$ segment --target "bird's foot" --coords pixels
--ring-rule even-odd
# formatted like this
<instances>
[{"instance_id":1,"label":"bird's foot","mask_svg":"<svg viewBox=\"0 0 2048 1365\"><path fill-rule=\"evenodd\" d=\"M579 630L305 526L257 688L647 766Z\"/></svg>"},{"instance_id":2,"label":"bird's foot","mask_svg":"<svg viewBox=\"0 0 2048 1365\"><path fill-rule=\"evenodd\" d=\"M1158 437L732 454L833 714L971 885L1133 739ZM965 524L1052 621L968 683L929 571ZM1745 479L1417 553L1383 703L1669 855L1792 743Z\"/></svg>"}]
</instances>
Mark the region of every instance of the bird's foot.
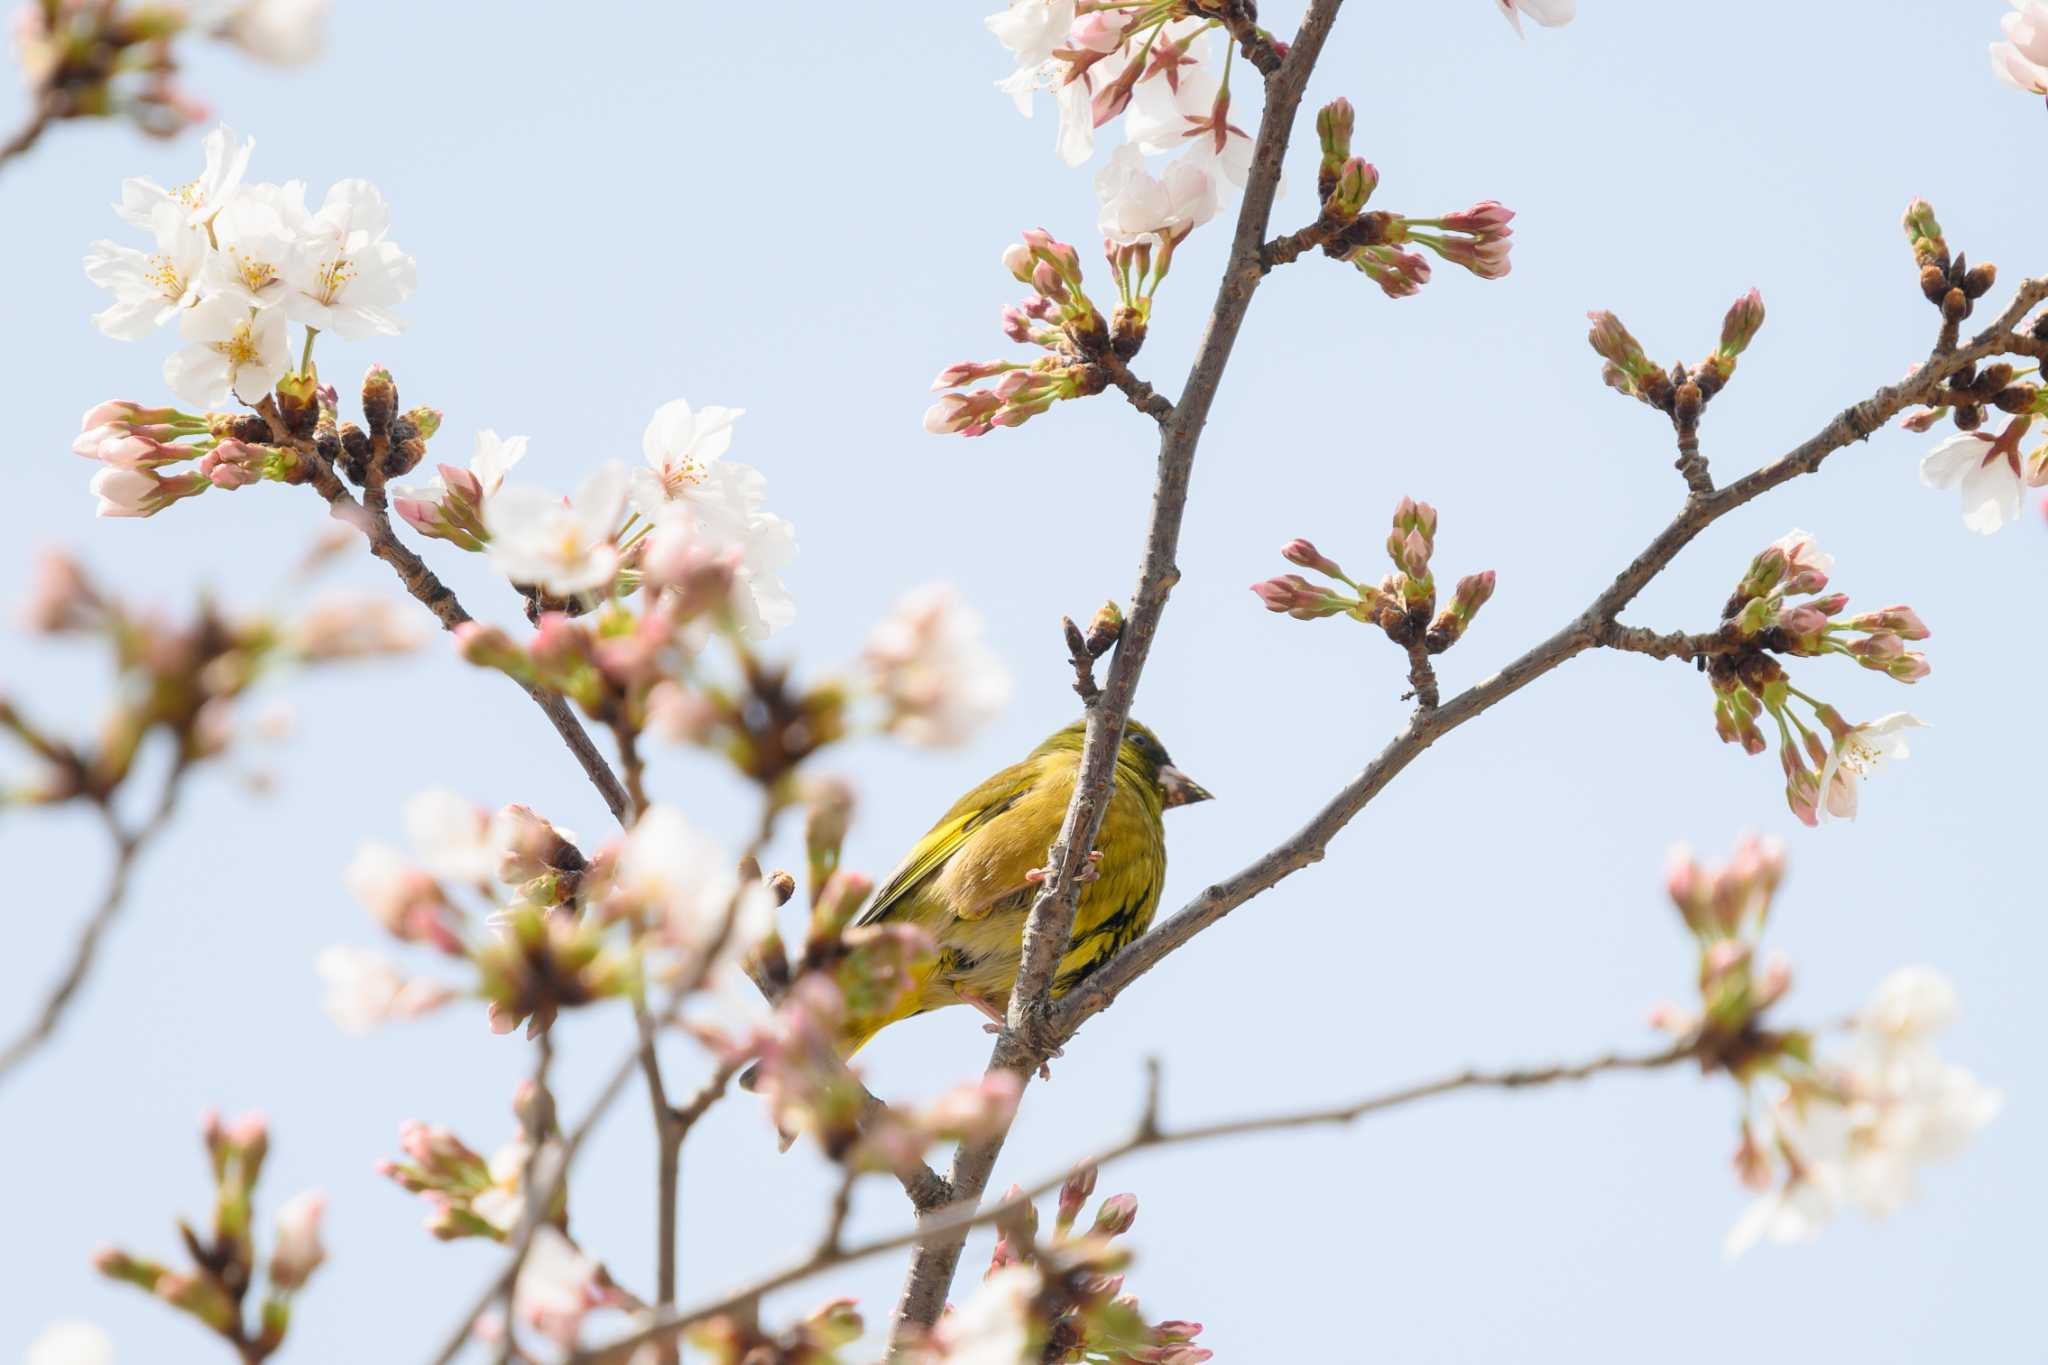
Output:
<instances>
[{"instance_id":1,"label":"bird's foot","mask_svg":"<svg viewBox=\"0 0 2048 1365\"><path fill-rule=\"evenodd\" d=\"M1101 863L1103 855L1099 849L1088 853L1086 862L1077 875L1077 881L1084 884L1098 880L1101 874ZM1049 867L1032 869L1025 874L1025 880L1034 885L1041 885L1054 877L1057 869Z\"/></svg>"}]
</instances>

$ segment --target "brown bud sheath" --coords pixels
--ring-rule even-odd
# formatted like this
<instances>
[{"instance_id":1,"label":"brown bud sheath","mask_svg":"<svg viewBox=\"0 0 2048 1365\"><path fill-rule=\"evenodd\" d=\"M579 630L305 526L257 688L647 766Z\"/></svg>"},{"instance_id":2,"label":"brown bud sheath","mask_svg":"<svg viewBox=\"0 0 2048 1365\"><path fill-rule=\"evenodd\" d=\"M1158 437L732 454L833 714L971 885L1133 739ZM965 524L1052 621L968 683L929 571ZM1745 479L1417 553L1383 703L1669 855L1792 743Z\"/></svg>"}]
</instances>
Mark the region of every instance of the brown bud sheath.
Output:
<instances>
[{"instance_id":1,"label":"brown bud sheath","mask_svg":"<svg viewBox=\"0 0 2048 1365\"><path fill-rule=\"evenodd\" d=\"M1110 599L1092 617L1086 633L1086 650L1091 657L1100 657L1119 641L1125 625L1125 619L1119 605Z\"/></svg>"}]
</instances>

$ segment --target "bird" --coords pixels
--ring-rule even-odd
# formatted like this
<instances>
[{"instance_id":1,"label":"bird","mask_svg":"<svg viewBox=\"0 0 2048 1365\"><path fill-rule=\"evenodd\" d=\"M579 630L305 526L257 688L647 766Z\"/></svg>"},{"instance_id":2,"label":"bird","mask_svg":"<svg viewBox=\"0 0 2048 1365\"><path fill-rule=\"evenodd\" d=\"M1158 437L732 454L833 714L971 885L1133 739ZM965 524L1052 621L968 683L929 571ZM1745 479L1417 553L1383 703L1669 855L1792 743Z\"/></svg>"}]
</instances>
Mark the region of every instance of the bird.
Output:
<instances>
[{"instance_id":1,"label":"bird","mask_svg":"<svg viewBox=\"0 0 2048 1365\"><path fill-rule=\"evenodd\" d=\"M1042 866L1062 824L1079 773L1085 741L1085 721L1076 721L1051 735L1022 761L997 773L962 796L912 848L855 922L860 925L907 923L927 931L938 951L914 973L914 985L891 1014L854 1021L838 1042L842 1058L849 1058L887 1024L956 1004L970 1004L998 1026L1020 969L1024 920L1045 876ZM1166 869L1163 810L1210 799L1213 795L1178 768L1151 729L1128 720L1113 772L1112 790L1079 898L1069 945L1056 970L1051 995L1061 997L1149 927L1160 898Z\"/></svg>"}]
</instances>

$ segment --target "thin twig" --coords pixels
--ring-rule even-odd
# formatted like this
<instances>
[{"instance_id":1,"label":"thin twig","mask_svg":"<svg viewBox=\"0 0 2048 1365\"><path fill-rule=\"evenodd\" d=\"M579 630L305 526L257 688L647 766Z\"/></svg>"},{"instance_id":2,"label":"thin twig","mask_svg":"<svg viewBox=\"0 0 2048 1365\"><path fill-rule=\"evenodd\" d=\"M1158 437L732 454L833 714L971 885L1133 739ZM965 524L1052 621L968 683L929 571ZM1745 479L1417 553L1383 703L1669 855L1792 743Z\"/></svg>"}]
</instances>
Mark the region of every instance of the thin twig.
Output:
<instances>
[{"instance_id":1,"label":"thin twig","mask_svg":"<svg viewBox=\"0 0 2048 1365\"><path fill-rule=\"evenodd\" d=\"M1048 859L1049 873L1023 925L1019 971L988 1069L1030 1075L1055 1048L1044 1025L1055 971L1070 941L1080 882L1106 809L1112 771L1139 680L1171 589L1180 576L1175 557L1195 451L1238 332L1263 274L1262 248L1289 138L1302 93L1343 0L1314 0L1284 61L1268 77L1258 134L1229 257L1203 340L1171 416L1162 424L1155 491L1138 584L1102 693L1087 708L1086 739L1073 795ZM935 1322L948 1295L966 1231L935 1228L914 1254L892 1328L890 1354L896 1360ZM956 1152L948 1181L958 1200L973 1202L982 1196L1007 1135L1007 1125L985 1139L963 1143Z\"/></svg>"},{"instance_id":2,"label":"thin twig","mask_svg":"<svg viewBox=\"0 0 2048 1365\"><path fill-rule=\"evenodd\" d=\"M125 906L134 868L143 850L166 827L175 810L181 784L190 767L188 759L180 755L166 776L156 804L142 824L131 829L124 826L109 800L101 799L97 806L113 845L108 882L98 903L81 928L65 970L44 999L33 1020L0 1053L0 1081L49 1041L93 967L103 937Z\"/></svg>"},{"instance_id":3,"label":"thin twig","mask_svg":"<svg viewBox=\"0 0 2048 1365\"><path fill-rule=\"evenodd\" d=\"M391 567L409 594L432 611L445 630L452 631L473 619L453 593L396 534L384 509L356 500L310 439L294 437L283 425L273 400L266 397L257 411L270 422L274 441L289 446L308 466L311 485L327 501L337 518L363 531L373 555ZM564 699L553 691L521 682L521 686L546 715L613 814L622 824L631 824L632 800Z\"/></svg>"},{"instance_id":4,"label":"thin twig","mask_svg":"<svg viewBox=\"0 0 2048 1365\"><path fill-rule=\"evenodd\" d=\"M639 1064L646 1082L657 1147L657 1272L655 1305L657 1309L674 1304L677 1286L677 1237L681 1147L684 1131L667 1097L657 1050L657 1025L644 1006L636 1008L636 1025L639 1035ZM680 1357L672 1341L658 1350L657 1365L675 1365ZM637 782L637 754L627 764L629 791ZM621 748L627 748L626 732L621 732Z\"/></svg>"},{"instance_id":5,"label":"thin twig","mask_svg":"<svg viewBox=\"0 0 2048 1365\"><path fill-rule=\"evenodd\" d=\"M1160 961L1249 899L1323 857L1330 841L1404 768L1440 738L1582 652L1604 644L1625 649L1646 643L1636 632L1615 626L1617 614L1701 532L1720 518L1795 477L1814 472L1832 453L1869 437L1906 408L1925 403L1942 383L1965 366L2007 349L2020 323L2048 296L2048 277L2026 280L2002 316L1967 345L1933 357L1906 381L1885 387L1841 412L1815 435L1773 461L1709 495L1689 497L1681 511L1584 611L1551 637L1433 711L1417 712L1366 768L1292 836L1231 877L1211 885L1112 958L1062 998L1053 1011L1051 1037L1060 1044ZM1701 643L1700 637L1688 637L1687 647Z\"/></svg>"},{"instance_id":6,"label":"thin twig","mask_svg":"<svg viewBox=\"0 0 2048 1365\"><path fill-rule=\"evenodd\" d=\"M29 151L53 123L56 115L56 101L48 96L38 99L32 114L4 144L0 144L0 166Z\"/></svg>"},{"instance_id":7,"label":"thin twig","mask_svg":"<svg viewBox=\"0 0 2048 1365\"><path fill-rule=\"evenodd\" d=\"M541 1198L541 1175L549 1131L553 1128L553 1101L549 1083L553 1052L551 1033L541 1032L534 1041L535 1058L532 1079L533 1092L526 1117L526 1139L529 1145L522 1180L524 1203L516 1234L523 1248L529 1246L553 1204L552 1186L546 1199ZM513 1314L513 1300L521 1257L498 1287L503 1332L496 1365L510 1365L517 1348Z\"/></svg>"},{"instance_id":8,"label":"thin twig","mask_svg":"<svg viewBox=\"0 0 2048 1365\"><path fill-rule=\"evenodd\" d=\"M1480 1089L1518 1090L1587 1079L1606 1072L1658 1070L1700 1056L1700 1041L1690 1038L1654 1054L1611 1053L1576 1063L1491 1071L1469 1070L1336 1106L1217 1121L1180 1128L1163 1127L1156 1111L1156 1088L1148 1088L1148 1100L1130 1135L1120 1142L1022 1188L1018 1193L979 1208L964 1201L895 1234L848 1246L828 1235L802 1260L729 1293L690 1308L658 1315L615 1341L571 1356L572 1365L618 1365L644 1344L672 1337L694 1324L755 1302L765 1295L834 1267L944 1235L964 1236L974 1228L1000 1221L1062 1185L1076 1168L1105 1165L1148 1149L1195 1144L1226 1138L1348 1124L1365 1117L1449 1093Z\"/></svg>"}]
</instances>

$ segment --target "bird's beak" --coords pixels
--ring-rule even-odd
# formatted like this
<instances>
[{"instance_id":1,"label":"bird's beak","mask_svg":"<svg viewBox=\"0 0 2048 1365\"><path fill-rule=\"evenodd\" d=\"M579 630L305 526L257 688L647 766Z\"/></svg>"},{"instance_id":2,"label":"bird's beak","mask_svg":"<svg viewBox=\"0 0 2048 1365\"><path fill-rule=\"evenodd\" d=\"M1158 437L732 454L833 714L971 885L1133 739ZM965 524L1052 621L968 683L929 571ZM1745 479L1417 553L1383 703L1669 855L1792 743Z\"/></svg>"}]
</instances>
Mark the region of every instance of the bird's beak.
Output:
<instances>
[{"instance_id":1,"label":"bird's beak","mask_svg":"<svg viewBox=\"0 0 2048 1365\"><path fill-rule=\"evenodd\" d=\"M1159 783L1164 795L1163 806L1170 808L1212 799L1212 794L1177 767L1167 765L1160 768L1158 772Z\"/></svg>"}]
</instances>

